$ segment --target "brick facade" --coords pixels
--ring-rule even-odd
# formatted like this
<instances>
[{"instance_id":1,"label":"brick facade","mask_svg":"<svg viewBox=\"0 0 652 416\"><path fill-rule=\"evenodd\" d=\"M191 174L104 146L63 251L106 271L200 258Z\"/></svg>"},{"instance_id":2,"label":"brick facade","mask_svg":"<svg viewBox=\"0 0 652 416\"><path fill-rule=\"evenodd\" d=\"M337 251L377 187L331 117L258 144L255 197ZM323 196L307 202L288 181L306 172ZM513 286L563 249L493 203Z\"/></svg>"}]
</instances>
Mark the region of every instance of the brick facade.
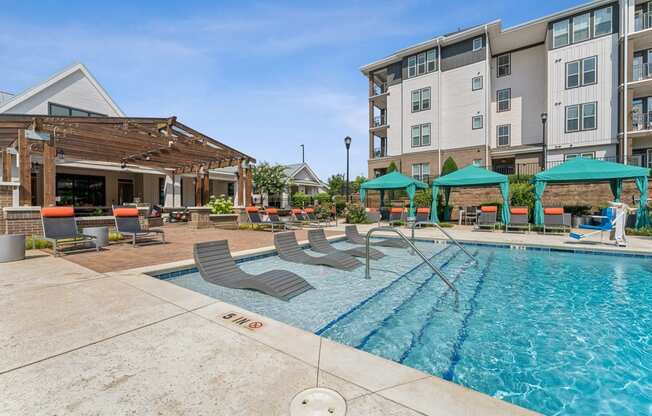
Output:
<instances>
[{"instance_id":1,"label":"brick facade","mask_svg":"<svg viewBox=\"0 0 652 416\"><path fill-rule=\"evenodd\" d=\"M4 233L10 234L43 235L40 211L40 207L22 207L18 208L3 208Z\"/></svg>"}]
</instances>

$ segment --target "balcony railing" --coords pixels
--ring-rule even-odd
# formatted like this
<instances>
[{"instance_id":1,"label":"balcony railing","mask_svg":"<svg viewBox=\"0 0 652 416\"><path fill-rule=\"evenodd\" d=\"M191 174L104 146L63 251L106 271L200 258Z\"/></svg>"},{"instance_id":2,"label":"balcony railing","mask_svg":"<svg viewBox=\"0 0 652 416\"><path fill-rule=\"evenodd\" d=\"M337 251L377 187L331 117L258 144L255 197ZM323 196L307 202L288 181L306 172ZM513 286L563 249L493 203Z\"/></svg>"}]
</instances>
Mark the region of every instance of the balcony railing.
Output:
<instances>
[{"instance_id":1,"label":"balcony railing","mask_svg":"<svg viewBox=\"0 0 652 416\"><path fill-rule=\"evenodd\" d=\"M387 87L388 87L386 82L381 82L383 83L374 83L374 85L372 91L372 96L375 96L387 93Z\"/></svg>"},{"instance_id":2,"label":"balcony railing","mask_svg":"<svg viewBox=\"0 0 652 416\"><path fill-rule=\"evenodd\" d=\"M638 81L646 79L652 78L652 63L645 64L639 64L633 65L633 72L632 77L633 81Z\"/></svg>"},{"instance_id":3,"label":"balcony railing","mask_svg":"<svg viewBox=\"0 0 652 416\"><path fill-rule=\"evenodd\" d=\"M644 130L648 130L652 129L652 112L645 113L632 113L632 129L636 131Z\"/></svg>"},{"instance_id":4,"label":"balcony railing","mask_svg":"<svg viewBox=\"0 0 652 416\"><path fill-rule=\"evenodd\" d=\"M510 165L492 166L493 171L506 175L522 176L526 177L534 175L544 170L541 163L533 162L535 163L517 163ZM557 160L555 161L548 161L546 165L546 169L551 169L565 162L564 160ZM594 159L612 162L621 162L617 157L599 157ZM630 157L629 163L631 164L635 159L631 158Z\"/></svg>"},{"instance_id":5,"label":"balcony railing","mask_svg":"<svg viewBox=\"0 0 652 416\"><path fill-rule=\"evenodd\" d=\"M374 148L373 153L373 157L376 158L382 158L387 156L387 152L386 148Z\"/></svg>"},{"instance_id":6,"label":"balcony railing","mask_svg":"<svg viewBox=\"0 0 652 416\"><path fill-rule=\"evenodd\" d=\"M642 14L637 14L635 17L635 31L639 31L647 29L652 27L652 13L640 13Z\"/></svg>"},{"instance_id":7,"label":"balcony railing","mask_svg":"<svg viewBox=\"0 0 652 416\"><path fill-rule=\"evenodd\" d=\"M374 116L373 121L373 126L374 128L383 126L387 124L387 116L385 115L380 115L378 116Z\"/></svg>"}]
</instances>

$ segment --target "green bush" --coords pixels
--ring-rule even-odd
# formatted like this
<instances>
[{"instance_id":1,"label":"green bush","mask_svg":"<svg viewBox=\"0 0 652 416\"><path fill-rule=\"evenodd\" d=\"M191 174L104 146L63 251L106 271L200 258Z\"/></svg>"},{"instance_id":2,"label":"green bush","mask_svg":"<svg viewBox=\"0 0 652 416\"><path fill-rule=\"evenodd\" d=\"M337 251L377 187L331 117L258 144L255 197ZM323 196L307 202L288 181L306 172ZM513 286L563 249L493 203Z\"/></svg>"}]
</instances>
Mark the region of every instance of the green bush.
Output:
<instances>
[{"instance_id":1,"label":"green bush","mask_svg":"<svg viewBox=\"0 0 652 416\"><path fill-rule=\"evenodd\" d=\"M626 230L626 235L643 236L652 237L652 228L647 227L649 228L639 228L641 229L627 228Z\"/></svg>"},{"instance_id":2,"label":"green bush","mask_svg":"<svg viewBox=\"0 0 652 416\"><path fill-rule=\"evenodd\" d=\"M205 206L211 208L211 214L230 214L234 212L234 208L232 200L223 196L217 197L211 194L209 201Z\"/></svg>"},{"instance_id":3,"label":"green bush","mask_svg":"<svg viewBox=\"0 0 652 416\"><path fill-rule=\"evenodd\" d=\"M362 224L367 223L367 218L366 214L365 207L360 204L354 203L347 205L345 210L346 222L350 224Z\"/></svg>"},{"instance_id":4,"label":"green bush","mask_svg":"<svg viewBox=\"0 0 652 416\"><path fill-rule=\"evenodd\" d=\"M51 248L51 244L48 241L38 237L26 237L25 242L25 246L26 250L29 250L33 248L38 249L42 249Z\"/></svg>"},{"instance_id":5,"label":"green bush","mask_svg":"<svg viewBox=\"0 0 652 416\"><path fill-rule=\"evenodd\" d=\"M345 211L346 207L346 199L342 196L336 196L335 199L334 203L336 208L337 215L343 215Z\"/></svg>"},{"instance_id":6,"label":"green bush","mask_svg":"<svg viewBox=\"0 0 652 416\"><path fill-rule=\"evenodd\" d=\"M449 156L445 161L442 167L441 176L444 176L458 170L458 167L456 163L453 158Z\"/></svg>"},{"instance_id":7,"label":"green bush","mask_svg":"<svg viewBox=\"0 0 652 416\"><path fill-rule=\"evenodd\" d=\"M432 204L432 193L430 188L425 190L420 190L416 192L414 200L415 206L419 208L430 208Z\"/></svg>"},{"instance_id":8,"label":"green bush","mask_svg":"<svg viewBox=\"0 0 652 416\"><path fill-rule=\"evenodd\" d=\"M511 185L511 196L510 205L513 207L528 207L530 219L531 222L533 220L534 210L535 195L534 194L534 185L527 183L515 183Z\"/></svg>"},{"instance_id":9,"label":"green bush","mask_svg":"<svg viewBox=\"0 0 652 416\"><path fill-rule=\"evenodd\" d=\"M332 214L331 212L333 205L330 203L320 203L322 204L316 206L315 209L315 214L318 219L325 220L330 219Z\"/></svg>"},{"instance_id":10,"label":"green bush","mask_svg":"<svg viewBox=\"0 0 652 416\"><path fill-rule=\"evenodd\" d=\"M590 214L591 210L591 206L589 205L570 205L568 206L564 206L563 208L565 213L569 213L573 215L574 216L579 216L586 215Z\"/></svg>"},{"instance_id":11,"label":"green bush","mask_svg":"<svg viewBox=\"0 0 652 416\"><path fill-rule=\"evenodd\" d=\"M123 239L123 235L115 231L110 231L109 234L109 241L119 241Z\"/></svg>"},{"instance_id":12,"label":"green bush","mask_svg":"<svg viewBox=\"0 0 652 416\"><path fill-rule=\"evenodd\" d=\"M329 203L333 200L332 199L331 196L327 193L319 193L314 195L314 200L320 203L320 204Z\"/></svg>"},{"instance_id":13,"label":"green bush","mask_svg":"<svg viewBox=\"0 0 652 416\"><path fill-rule=\"evenodd\" d=\"M513 174L515 175L509 175L508 177L510 185L511 184L528 184L530 180L534 175L519 175Z\"/></svg>"},{"instance_id":14,"label":"green bush","mask_svg":"<svg viewBox=\"0 0 652 416\"><path fill-rule=\"evenodd\" d=\"M293 207L302 208L310 204L311 200L311 197L302 192L296 192L296 193L292 195L291 200L292 198L292 205Z\"/></svg>"}]
</instances>

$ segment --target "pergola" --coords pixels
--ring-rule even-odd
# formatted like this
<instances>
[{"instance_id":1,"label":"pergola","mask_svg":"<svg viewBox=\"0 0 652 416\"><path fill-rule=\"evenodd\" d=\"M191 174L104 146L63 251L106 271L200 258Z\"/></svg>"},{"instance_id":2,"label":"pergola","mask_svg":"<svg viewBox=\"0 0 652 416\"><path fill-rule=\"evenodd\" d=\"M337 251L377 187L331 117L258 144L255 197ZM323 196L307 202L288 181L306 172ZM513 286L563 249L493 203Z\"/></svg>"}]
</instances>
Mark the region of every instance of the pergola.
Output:
<instances>
[{"instance_id":1,"label":"pergola","mask_svg":"<svg viewBox=\"0 0 652 416\"><path fill-rule=\"evenodd\" d=\"M427 189L428 185L411 177L402 174L399 172L395 171L365 182L360 186L360 196L361 202L364 202L366 198L366 193L370 190L379 190L381 194L381 207L384 199L384 191L389 190L404 190L407 192L410 203L409 216L414 215L414 199L417 189Z\"/></svg>"},{"instance_id":2,"label":"pergola","mask_svg":"<svg viewBox=\"0 0 652 416\"><path fill-rule=\"evenodd\" d=\"M124 167L129 164L164 170L174 175L191 173L196 175L195 188L195 201L207 201L209 189L209 169L237 166L239 174L241 201L249 200L250 196L245 194L245 182L250 190L251 175L247 171L250 163L255 163L255 159L199 132L177 121L176 117L162 118L106 117L76 117L13 115L0 115L0 149L4 149L3 156L3 181L11 177L11 155L17 152L20 183L19 197L20 205L29 205L31 201L31 155L42 155L43 173L43 206L55 205L55 158L62 157L83 160L119 163Z\"/></svg>"}]
</instances>

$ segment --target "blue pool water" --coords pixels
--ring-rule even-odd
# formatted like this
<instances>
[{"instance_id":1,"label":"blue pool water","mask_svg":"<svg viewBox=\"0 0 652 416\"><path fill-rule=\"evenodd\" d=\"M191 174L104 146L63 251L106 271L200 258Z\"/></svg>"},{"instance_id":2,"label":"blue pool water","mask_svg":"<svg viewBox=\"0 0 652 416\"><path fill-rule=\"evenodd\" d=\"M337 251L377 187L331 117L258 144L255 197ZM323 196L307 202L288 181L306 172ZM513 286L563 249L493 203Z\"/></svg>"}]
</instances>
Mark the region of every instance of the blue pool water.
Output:
<instances>
[{"instance_id":1,"label":"blue pool water","mask_svg":"<svg viewBox=\"0 0 652 416\"><path fill-rule=\"evenodd\" d=\"M443 284L420 260L403 249L379 248L388 256L372 263L371 281L364 279L364 266L350 273L327 268L288 263L274 256L241 263L241 268L254 273L276 268L292 270L307 279L316 288L285 303L260 293L223 288L204 282L196 272L163 277L175 284L206 294L332 339L404 364L513 403L550 415L652 415L652 262L651 258L581 254L556 251L512 250L500 247L466 246L480 261L476 266L454 246L420 241L419 248L454 281L460 293L458 303ZM348 243L338 242L340 248L351 247Z\"/></svg>"}]
</instances>

